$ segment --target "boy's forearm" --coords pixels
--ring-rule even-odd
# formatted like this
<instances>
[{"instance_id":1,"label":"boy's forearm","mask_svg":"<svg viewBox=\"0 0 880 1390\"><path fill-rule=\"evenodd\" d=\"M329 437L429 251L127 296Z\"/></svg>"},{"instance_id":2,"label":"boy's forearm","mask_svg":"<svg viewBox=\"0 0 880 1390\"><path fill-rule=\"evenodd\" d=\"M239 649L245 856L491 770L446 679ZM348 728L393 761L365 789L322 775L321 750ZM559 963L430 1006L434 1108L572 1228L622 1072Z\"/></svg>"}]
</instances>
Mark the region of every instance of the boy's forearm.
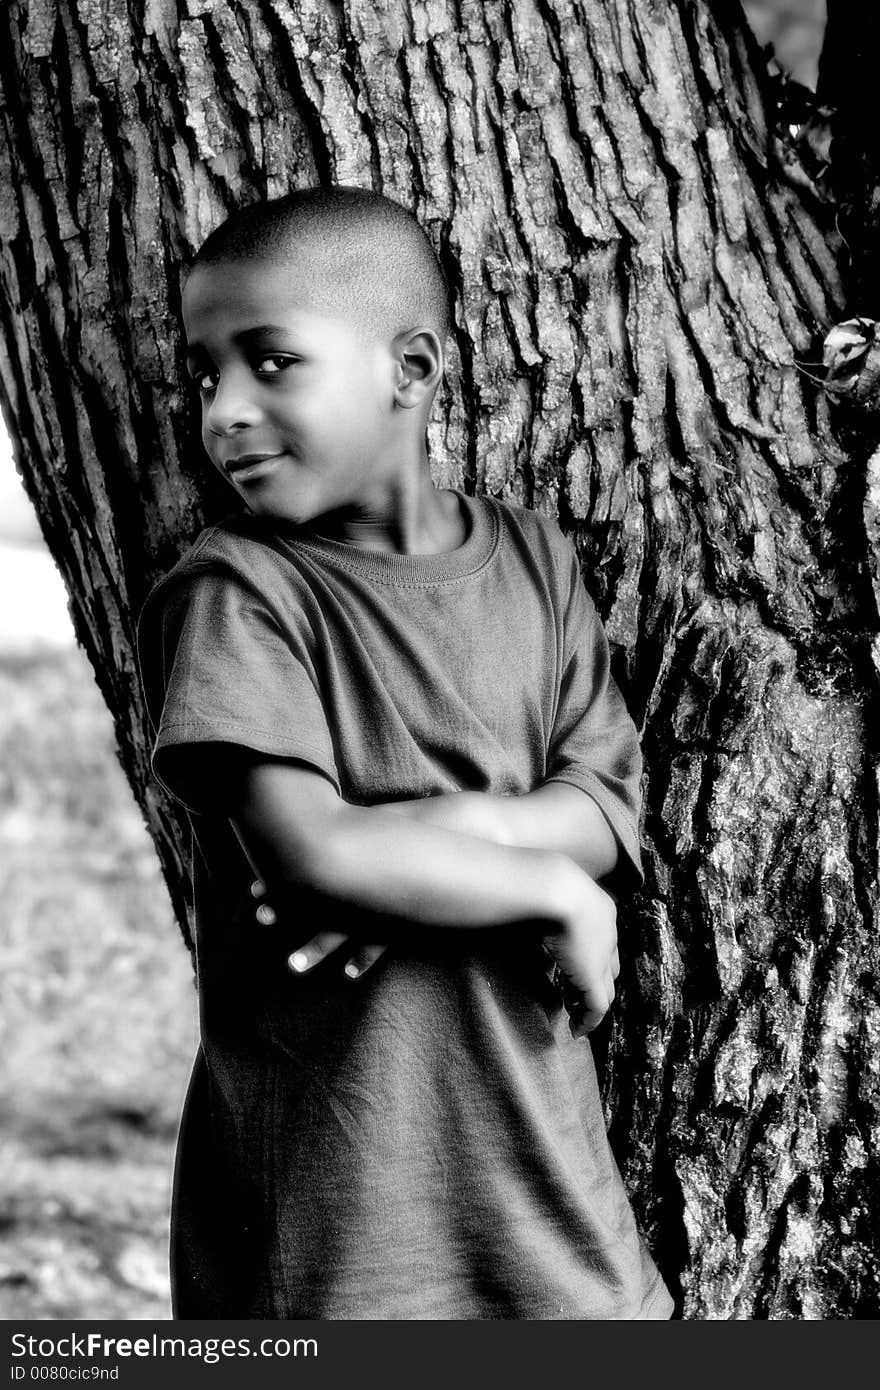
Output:
<instances>
[{"instance_id":1,"label":"boy's forearm","mask_svg":"<svg viewBox=\"0 0 880 1390\"><path fill-rule=\"evenodd\" d=\"M610 825L597 803L589 794L572 784L549 782L524 795L501 798L501 812L512 843L566 854L595 879L605 878L616 867L618 856L618 844Z\"/></svg>"},{"instance_id":2,"label":"boy's forearm","mask_svg":"<svg viewBox=\"0 0 880 1390\"><path fill-rule=\"evenodd\" d=\"M559 782L548 782L527 794L507 796L478 792L458 793L389 804L387 810L445 828L464 829L505 845L564 854L594 879L601 879L612 872L618 861L618 842L605 816L594 799L575 785Z\"/></svg>"},{"instance_id":3,"label":"boy's forearm","mask_svg":"<svg viewBox=\"0 0 880 1390\"><path fill-rule=\"evenodd\" d=\"M567 923L577 870L564 856L547 850L514 848L402 817L380 807L362 808L339 803L330 815L320 816L304 831L276 810L269 823L254 806L234 816L232 821L255 869L281 904L288 889L300 903L304 891L333 906L354 909L344 929L351 934L374 938L378 924L410 932L414 923L437 929L486 928L521 924L533 933L559 930Z\"/></svg>"}]
</instances>

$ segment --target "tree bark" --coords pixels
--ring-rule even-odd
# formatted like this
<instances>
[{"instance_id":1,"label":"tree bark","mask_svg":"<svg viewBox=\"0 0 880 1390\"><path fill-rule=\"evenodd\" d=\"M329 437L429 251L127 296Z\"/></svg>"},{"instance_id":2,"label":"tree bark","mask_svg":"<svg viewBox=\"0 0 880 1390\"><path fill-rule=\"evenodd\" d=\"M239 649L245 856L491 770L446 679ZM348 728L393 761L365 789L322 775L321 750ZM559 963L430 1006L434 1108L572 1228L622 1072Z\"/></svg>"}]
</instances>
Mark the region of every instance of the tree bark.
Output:
<instances>
[{"instance_id":1,"label":"tree bark","mask_svg":"<svg viewBox=\"0 0 880 1390\"><path fill-rule=\"evenodd\" d=\"M810 376L825 330L845 314L832 213L787 175L774 134L763 62L737 8L683 0L297 0L153 0L141 9L118 0L7 0L0 43L3 95L0 383L22 473L70 592L75 626L115 720L121 759L148 821L187 940L187 828L149 777L149 735L133 653L133 621L148 590L205 523L235 508L204 458L181 378L178 316L182 273L200 239L236 204L322 180L372 185L412 208L435 240L456 295L450 372L429 433L434 480L511 497L557 516L576 539L615 654L616 673L644 735L648 886L621 920L623 971L613 1021L595 1036L613 1145L641 1223L684 1318L845 1318L878 1313L877 1155L880 1138L880 1011L877 1000L877 780L870 726L878 689L871 640L878 628L863 512L864 472L835 438L826 396Z\"/></svg>"}]
</instances>

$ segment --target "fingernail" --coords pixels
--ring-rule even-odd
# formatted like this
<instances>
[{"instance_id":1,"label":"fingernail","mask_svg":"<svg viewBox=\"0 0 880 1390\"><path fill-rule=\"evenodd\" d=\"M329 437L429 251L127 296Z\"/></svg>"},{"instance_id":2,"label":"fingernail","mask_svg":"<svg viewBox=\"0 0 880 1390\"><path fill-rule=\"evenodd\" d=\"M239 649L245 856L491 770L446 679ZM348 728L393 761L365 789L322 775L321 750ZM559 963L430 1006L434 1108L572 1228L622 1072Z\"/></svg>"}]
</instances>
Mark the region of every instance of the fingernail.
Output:
<instances>
[{"instance_id":1,"label":"fingernail","mask_svg":"<svg viewBox=\"0 0 880 1390\"><path fill-rule=\"evenodd\" d=\"M292 970L296 972L303 972L309 967L309 959L307 954L302 951L295 951L289 958L289 964Z\"/></svg>"},{"instance_id":2,"label":"fingernail","mask_svg":"<svg viewBox=\"0 0 880 1390\"><path fill-rule=\"evenodd\" d=\"M257 897L261 896L261 895L264 890L264 886L261 880L257 879L252 882L250 886L250 891L252 896Z\"/></svg>"},{"instance_id":3,"label":"fingernail","mask_svg":"<svg viewBox=\"0 0 880 1390\"><path fill-rule=\"evenodd\" d=\"M343 969L346 976L352 979L357 979L361 972L360 968L355 961L348 961Z\"/></svg>"},{"instance_id":4,"label":"fingernail","mask_svg":"<svg viewBox=\"0 0 880 1390\"><path fill-rule=\"evenodd\" d=\"M271 925L275 923L276 919L276 915L273 909L267 904L262 904L257 909L255 915L258 921L265 925Z\"/></svg>"}]
</instances>

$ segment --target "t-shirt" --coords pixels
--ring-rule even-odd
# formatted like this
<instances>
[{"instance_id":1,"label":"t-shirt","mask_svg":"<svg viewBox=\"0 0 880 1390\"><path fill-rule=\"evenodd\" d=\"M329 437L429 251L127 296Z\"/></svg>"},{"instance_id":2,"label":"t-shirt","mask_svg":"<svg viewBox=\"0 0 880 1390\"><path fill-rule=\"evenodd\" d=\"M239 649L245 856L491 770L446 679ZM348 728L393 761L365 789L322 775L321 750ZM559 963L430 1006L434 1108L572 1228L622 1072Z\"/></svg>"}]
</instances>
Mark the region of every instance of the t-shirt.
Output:
<instances>
[{"instance_id":1,"label":"t-shirt","mask_svg":"<svg viewBox=\"0 0 880 1390\"><path fill-rule=\"evenodd\" d=\"M608 645L572 548L555 523L523 508L458 492L468 534L452 553L413 556L370 552L255 516L234 517L207 529L148 597L138 626L140 668L156 734L152 766L161 784L189 810L193 835L195 924L202 1041L181 1127L175 1188L172 1257L177 1317L368 1319L668 1319L674 1303L639 1232L608 1141L589 1039L574 1039L539 941L493 934L400 938L357 984L344 978L340 956L301 978L286 969L287 953L323 924L304 910L300 920L260 927L248 888L254 874L192 747L227 742L308 764L330 780L346 801L362 805L467 790L517 796L549 780L571 783L596 799L619 840L619 879L641 880L637 825L640 761L636 732L609 672Z\"/></svg>"}]
</instances>

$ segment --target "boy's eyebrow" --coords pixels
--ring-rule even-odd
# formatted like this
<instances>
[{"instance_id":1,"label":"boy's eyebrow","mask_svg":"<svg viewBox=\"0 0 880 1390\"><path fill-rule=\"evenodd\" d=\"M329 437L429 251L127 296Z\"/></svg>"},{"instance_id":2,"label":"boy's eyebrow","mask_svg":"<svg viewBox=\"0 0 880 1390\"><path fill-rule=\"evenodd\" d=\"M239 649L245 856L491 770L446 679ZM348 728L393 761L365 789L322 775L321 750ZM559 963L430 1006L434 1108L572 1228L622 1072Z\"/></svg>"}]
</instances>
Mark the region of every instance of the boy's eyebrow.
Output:
<instances>
[{"instance_id":1,"label":"boy's eyebrow","mask_svg":"<svg viewBox=\"0 0 880 1390\"><path fill-rule=\"evenodd\" d=\"M290 327L268 324L264 324L241 330L233 336L232 341L238 346L259 346L280 336L289 338L291 333ZM187 360L205 352L205 348L199 341L187 341L186 354Z\"/></svg>"}]
</instances>

